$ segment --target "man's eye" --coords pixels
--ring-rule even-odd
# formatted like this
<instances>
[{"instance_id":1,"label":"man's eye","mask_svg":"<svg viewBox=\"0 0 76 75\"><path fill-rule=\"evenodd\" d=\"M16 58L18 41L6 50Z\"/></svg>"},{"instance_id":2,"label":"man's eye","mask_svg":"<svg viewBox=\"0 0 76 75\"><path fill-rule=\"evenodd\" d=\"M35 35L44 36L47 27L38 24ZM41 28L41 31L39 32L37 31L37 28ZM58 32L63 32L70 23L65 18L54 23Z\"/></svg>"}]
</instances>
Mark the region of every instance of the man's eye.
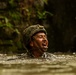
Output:
<instances>
[{"instance_id":1,"label":"man's eye","mask_svg":"<svg viewBox=\"0 0 76 75\"><path fill-rule=\"evenodd\" d=\"M42 36L37 36L40 38L42 38Z\"/></svg>"},{"instance_id":2,"label":"man's eye","mask_svg":"<svg viewBox=\"0 0 76 75\"><path fill-rule=\"evenodd\" d=\"M47 38L47 36L44 37Z\"/></svg>"},{"instance_id":3,"label":"man's eye","mask_svg":"<svg viewBox=\"0 0 76 75\"><path fill-rule=\"evenodd\" d=\"M47 38L47 36L45 36L40 35L40 36L37 37L41 38Z\"/></svg>"}]
</instances>

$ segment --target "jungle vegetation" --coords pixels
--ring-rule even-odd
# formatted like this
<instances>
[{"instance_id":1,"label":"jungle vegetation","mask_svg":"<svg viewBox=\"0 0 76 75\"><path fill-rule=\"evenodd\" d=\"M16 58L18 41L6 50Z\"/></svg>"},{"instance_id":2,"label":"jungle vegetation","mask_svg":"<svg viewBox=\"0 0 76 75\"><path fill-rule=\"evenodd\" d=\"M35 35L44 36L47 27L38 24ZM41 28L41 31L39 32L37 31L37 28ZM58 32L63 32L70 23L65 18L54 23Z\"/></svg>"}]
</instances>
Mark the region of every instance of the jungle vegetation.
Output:
<instances>
[{"instance_id":1,"label":"jungle vegetation","mask_svg":"<svg viewBox=\"0 0 76 75\"><path fill-rule=\"evenodd\" d=\"M75 52L76 48L76 0L71 0L73 1L69 0L0 0L0 53L11 53L9 54L16 53L21 53L26 52L23 46L22 37L22 35L23 29L30 25L37 24L39 24L44 25L47 30L48 34L49 43L49 47L48 51L51 52Z\"/></svg>"}]
</instances>

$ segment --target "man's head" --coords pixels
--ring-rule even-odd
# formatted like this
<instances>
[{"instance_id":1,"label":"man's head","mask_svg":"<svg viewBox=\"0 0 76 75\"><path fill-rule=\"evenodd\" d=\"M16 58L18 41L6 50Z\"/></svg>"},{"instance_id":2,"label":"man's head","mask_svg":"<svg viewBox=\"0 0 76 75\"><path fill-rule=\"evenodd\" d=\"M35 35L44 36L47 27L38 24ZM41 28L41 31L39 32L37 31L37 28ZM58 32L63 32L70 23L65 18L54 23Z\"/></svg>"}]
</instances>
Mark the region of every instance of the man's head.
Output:
<instances>
[{"instance_id":1,"label":"man's head","mask_svg":"<svg viewBox=\"0 0 76 75\"><path fill-rule=\"evenodd\" d=\"M24 45L27 47L25 48L30 48L31 46L31 49L37 51L35 50L39 51L38 50L41 52L45 52L47 50L48 46L47 33L44 27L45 26L42 26L38 24L39 25L32 25L25 29L23 33L23 37Z\"/></svg>"}]
</instances>

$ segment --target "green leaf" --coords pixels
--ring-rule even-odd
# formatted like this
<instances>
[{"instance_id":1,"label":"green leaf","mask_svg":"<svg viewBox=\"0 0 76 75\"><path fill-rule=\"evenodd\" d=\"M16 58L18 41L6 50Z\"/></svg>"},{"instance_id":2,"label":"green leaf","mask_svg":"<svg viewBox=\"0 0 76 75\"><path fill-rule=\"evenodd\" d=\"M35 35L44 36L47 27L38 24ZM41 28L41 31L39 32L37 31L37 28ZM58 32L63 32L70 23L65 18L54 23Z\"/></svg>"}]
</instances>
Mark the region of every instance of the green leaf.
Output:
<instances>
[{"instance_id":1,"label":"green leaf","mask_svg":"<svg viewBox=\"0 0 76 75\"><path fill-rule=\"evenodd\" d=\"M17 29L15 29L16 33L20 34L19 30Z\"/></svg>"},{"instance_id":2,"label":"green leaf","mask_svg":"<svg viewBox=\"0 0 76 75\"><path fill-rule=\"evenodd\" d=\"M13 18L11 19L18 20L19 20L21 16L22 15L18 12L9 12L9 15Z\"/></svg>"},{"instance_id":3,"label":"green leaf","mask_svg":"<svg viewBox=\"0 0 76 75\"><path fill-rule=\"evenodd\" d=\"M13 27L11 23L6 23L6 25L7 27L12 28Z\"/></svg>"}]
</instances>

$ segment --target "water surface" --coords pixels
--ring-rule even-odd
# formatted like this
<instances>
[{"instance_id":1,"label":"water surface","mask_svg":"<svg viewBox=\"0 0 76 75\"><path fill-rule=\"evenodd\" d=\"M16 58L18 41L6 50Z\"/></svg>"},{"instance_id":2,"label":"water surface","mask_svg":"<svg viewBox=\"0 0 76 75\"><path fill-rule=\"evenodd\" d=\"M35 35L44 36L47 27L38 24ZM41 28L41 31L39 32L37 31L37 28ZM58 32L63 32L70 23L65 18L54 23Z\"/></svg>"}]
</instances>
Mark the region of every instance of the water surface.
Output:
<instances>
[{"instance_id":1,"label":"water surface","mask_svg":"<svg viewBox=\"0 0 76 75\"><path fill-rule=\"evenodd\" d=\"M16 55L9 56L0 54L0 75L76 75L76 54L75 53L73 54L54 54L52 58L51 56L51 59L21 59L19 58L18 60Z\"/></svg>"}]
</instances>

